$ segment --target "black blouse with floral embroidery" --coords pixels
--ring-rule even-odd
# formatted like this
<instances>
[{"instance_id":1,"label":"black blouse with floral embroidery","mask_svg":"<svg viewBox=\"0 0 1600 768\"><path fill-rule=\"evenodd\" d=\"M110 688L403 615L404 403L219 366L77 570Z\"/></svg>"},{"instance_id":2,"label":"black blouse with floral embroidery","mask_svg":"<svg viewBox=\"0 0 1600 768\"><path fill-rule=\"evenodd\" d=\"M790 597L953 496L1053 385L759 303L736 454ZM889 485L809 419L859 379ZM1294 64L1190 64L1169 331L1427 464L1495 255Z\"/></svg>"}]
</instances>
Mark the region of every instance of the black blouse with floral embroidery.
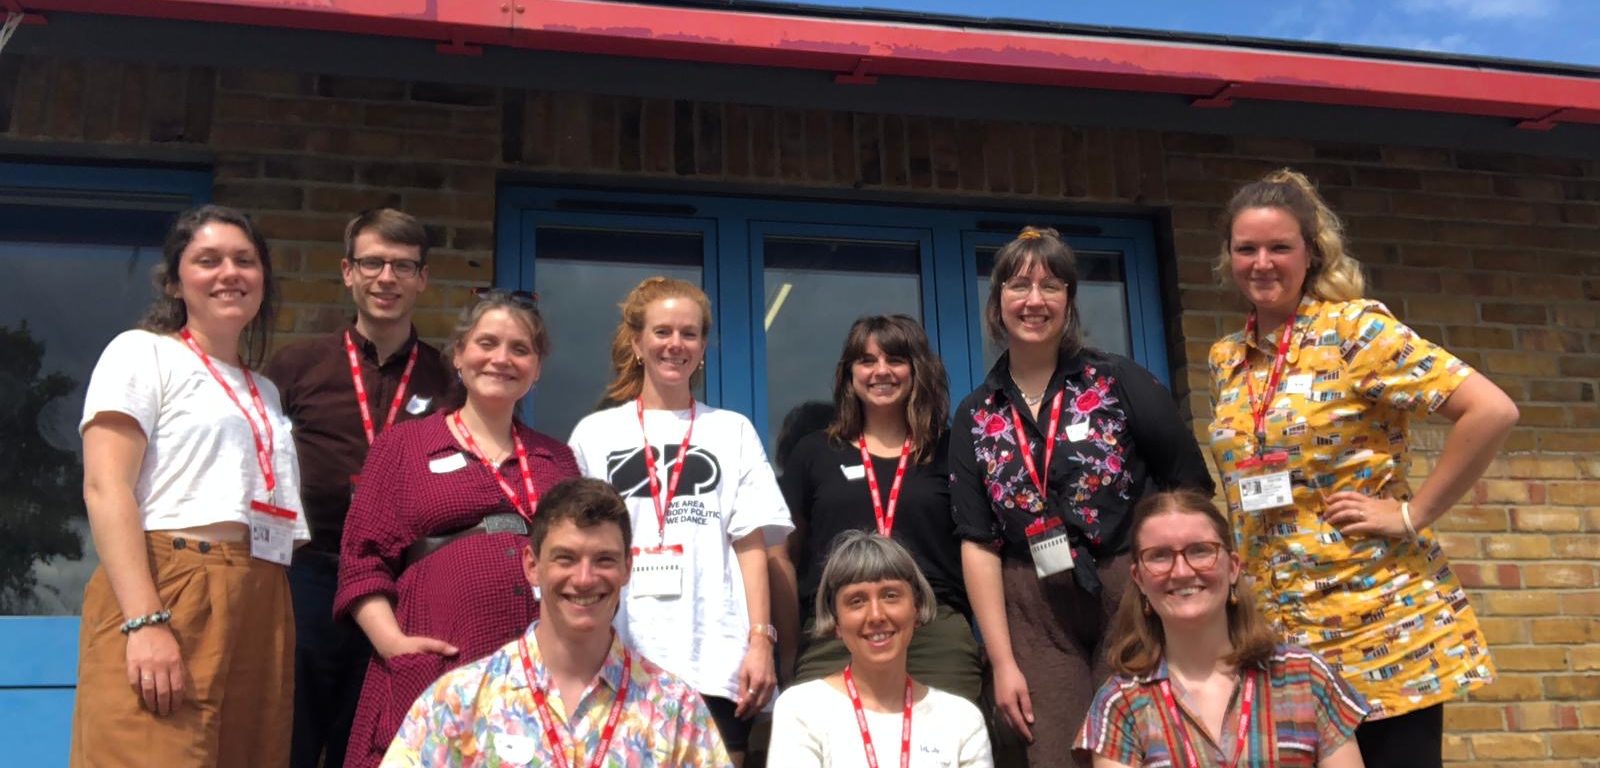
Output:
<instances>
[{"instance_id":1,"label":"black blouse with floral embroidery","mask_svg":"<svg viewBox=\"0 0 1600 768\"><path fill-rule=\"evenodd\" d=\"M1001 356L982 385L959 404L950 438L951 495L957 535L964 539L999 547L1003 558L1031 560L1024 529L1045 513L1060 517L1068 526L1079 583L1092 591L1099 591L1094 562L1127 551L1130 513L1148 486L1157 489L1188 487L1213 495L1215 486L1188 422L1180 417L1171 394L1137 363L1120 355L1087 349L1059 360L1036 420L1010 377L1008 355ZM1048 498L1042 501L1019 452L1011 404L1016 403L1036 465L1047 473ZM1051 466L1045 470L1043 434L1048 428L1051 399L1066 389Z\"/></svg>"}]
</instances>

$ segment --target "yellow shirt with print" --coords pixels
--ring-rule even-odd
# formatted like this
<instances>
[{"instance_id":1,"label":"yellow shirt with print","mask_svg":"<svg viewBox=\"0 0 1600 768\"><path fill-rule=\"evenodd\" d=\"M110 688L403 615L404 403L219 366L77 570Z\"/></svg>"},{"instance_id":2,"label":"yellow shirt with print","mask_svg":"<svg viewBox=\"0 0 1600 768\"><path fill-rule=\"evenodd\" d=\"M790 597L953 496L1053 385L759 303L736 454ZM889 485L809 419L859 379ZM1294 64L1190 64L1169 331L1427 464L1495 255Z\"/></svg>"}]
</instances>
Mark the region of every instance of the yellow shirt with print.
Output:
<instances>
[{"instance_id":1,"label":"yellow shirt with print","mask_svg":"<svg viewBox=\"0 0 1600 768\"><path fill-rule=\"evenodd\" d=\"M1435 411L1473 371L1469 366L1399 322L1381 303L1368 300L1325 302L1306 298L1299 307L1283 374L1270 402L1265 426L1268 451L1287 451L1294 505L1246 513L1239 500L1240 461L1257 451L1247 376L1258 399L1263 394L1282 328L1261 334L1272 343L1265 349L1239 331L1220 340L1210 350L1213 409L1210 446L1223 479L1238 546L1263 607L1288 642L1317 650L1373 706L1372 720L1431 707L1493 680L1494 667L1474 613L1431 530L1422 530L1418 542L1370 536L1346 538L1323 520L1324 496L1342 490L1409 499L1407 434L1412 413Z\"/></svg>"}]
</instances>

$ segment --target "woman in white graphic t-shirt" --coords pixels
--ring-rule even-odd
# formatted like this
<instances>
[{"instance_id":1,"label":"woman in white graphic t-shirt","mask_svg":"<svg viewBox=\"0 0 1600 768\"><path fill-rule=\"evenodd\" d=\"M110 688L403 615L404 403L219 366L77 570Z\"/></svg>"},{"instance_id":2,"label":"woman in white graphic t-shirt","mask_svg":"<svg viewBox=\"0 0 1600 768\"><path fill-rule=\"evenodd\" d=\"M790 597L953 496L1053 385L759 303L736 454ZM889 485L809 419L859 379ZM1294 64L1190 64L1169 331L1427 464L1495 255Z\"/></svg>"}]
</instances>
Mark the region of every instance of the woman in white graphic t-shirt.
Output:
<instances>
[{"instance_id":1,"label":"woman in white graphic t-shirt","mask_svg":"<svg viewBox=\"0 0 1600 768\"><path fill-rule=\"evenodd\" d=\"M640 283L626 298L611 350L615 375L604 396L603 409L581 420L569 440L582 474L611 482L628 502L633 527L634 569L615 623L626 641L658 665L684 678L704 696L735 762L742 762L753 716L769 703L776 686L766 541L780 541L792 529L789 514L756 430L745 416L696 402L692 390L701 369L712 322L709 299L697 285L679 280L655 276ZM784 594L792 595L792 572L787 572Z\"/></svg>"}]
</instances>

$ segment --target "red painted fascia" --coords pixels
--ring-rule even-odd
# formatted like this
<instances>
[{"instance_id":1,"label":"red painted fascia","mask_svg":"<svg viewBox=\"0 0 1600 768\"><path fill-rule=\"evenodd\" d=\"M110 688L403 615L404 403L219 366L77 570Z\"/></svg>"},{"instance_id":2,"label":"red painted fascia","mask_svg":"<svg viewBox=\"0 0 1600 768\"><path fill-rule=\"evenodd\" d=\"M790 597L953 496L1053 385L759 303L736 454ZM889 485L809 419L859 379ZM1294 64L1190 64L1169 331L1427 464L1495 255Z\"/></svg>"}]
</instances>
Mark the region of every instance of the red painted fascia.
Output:
<instances>
[{"instance_id":1,"label":"red painted fascia","mask_svg":"<svg viewBox=\"0 0 1600 768\"><path fill-rule=\"evenodd\" d=\"M1253 99L1444 112L1510 118L1540 129L1562 122L1600 124L1600 79L1494 69L1194 44L1119 39L584 0L20 0L31 11L63 10L304 28L595 54L828 71L853 76L845 81L868 82L875 76L900 76L1162 93L1193 97L1204 106L1224 106L1232 100Z\"/></svg>"}]
</instances>

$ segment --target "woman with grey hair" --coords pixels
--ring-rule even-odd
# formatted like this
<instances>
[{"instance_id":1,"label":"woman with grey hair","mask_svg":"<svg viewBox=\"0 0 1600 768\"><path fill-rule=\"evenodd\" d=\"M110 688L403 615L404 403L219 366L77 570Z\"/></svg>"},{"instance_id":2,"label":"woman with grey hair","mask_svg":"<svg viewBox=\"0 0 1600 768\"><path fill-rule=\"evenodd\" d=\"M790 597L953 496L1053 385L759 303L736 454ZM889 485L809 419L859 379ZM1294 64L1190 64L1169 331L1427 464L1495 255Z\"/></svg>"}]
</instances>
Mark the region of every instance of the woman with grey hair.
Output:
<instances>
[{"instance_id":1,"label":"woman with grey hair","mask_svg":"<svg viewBox=\"0 0 1600 768\"><path fill-rule=\"evenodd\" d=\"M860 530L845 530L835 539L817 590L813 635L820 638L837 637L850 652L850 663L840 672L788 689L776 702L768 764L774 768L828 767L845 768L909 765L910 755L917 755L917 763L969 767L994 765L982 713L966 699L913 681L907 671L907 652L916 628L934 619L937 607L933 590L906 549L890 538Z\"/></svg>"}]
</instances>

